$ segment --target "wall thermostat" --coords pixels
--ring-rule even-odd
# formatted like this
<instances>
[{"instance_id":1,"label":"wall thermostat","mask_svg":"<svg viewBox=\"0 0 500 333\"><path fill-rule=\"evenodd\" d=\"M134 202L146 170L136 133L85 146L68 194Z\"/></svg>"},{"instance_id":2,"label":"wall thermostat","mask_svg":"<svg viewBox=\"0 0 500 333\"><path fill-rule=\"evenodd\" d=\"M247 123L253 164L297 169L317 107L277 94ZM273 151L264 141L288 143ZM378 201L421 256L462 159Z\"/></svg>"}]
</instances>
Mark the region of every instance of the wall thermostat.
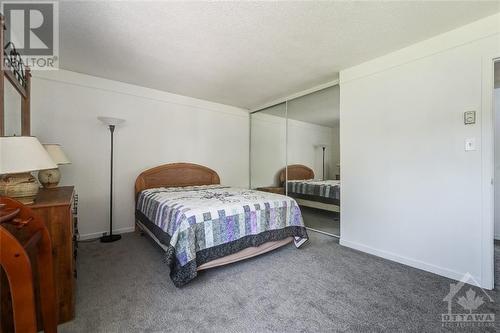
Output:
<instances>
[{"instance_id":1,"label":"wall thermostat","mask_svg":"<svg viewBox=\"0 0 500 333\"><path fill-rule=\"evenodd\" d=\"M464 113L464 123L465 125L474 124L476 123L476 111L467 111L465 112Z\"/></svg>"}]
</instances>

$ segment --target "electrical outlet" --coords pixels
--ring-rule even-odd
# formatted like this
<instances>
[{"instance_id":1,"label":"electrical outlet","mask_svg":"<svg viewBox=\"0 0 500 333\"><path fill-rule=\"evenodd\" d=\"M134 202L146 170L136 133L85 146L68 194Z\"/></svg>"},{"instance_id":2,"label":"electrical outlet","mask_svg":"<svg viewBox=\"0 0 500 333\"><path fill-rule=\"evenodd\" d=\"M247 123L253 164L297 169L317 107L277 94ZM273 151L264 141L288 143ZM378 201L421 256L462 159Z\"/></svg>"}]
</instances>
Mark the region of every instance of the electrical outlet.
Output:
<instances>
[{"instance_id":1,"label":"electrical outlet","mask_svg":"<svg viewBox=\"0 0 500 333\"><path fill-rule=\"evenodd\" d=\"M475 142L475 138L466 138L465 141L465 151L475 151L476 149Z\"/></svg>"}]
</instances>

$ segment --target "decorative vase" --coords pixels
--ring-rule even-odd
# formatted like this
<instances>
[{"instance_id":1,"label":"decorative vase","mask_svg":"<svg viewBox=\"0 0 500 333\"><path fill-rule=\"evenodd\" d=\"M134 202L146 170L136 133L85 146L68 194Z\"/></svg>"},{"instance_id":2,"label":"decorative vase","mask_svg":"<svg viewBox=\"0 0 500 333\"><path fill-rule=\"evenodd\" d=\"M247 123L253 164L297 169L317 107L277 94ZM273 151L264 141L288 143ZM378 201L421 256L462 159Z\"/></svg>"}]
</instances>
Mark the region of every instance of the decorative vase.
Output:
<instances>
[{"instance_id":1,"label":"decorative vase","mask_svg":"<svg viewBox=\"0 0 500 333\"><path fill-rule=\"evenodd\" d=\"M41 170L38 174L38 179L44 188L52 188L57 187L58 184L61 178L61 174L58 168L54 168L56 169Z\"/></svg>"},{"instance_id":2,"label":"decorative vase","mask_svg":"<svg viewBox=\"0 0 500 333\"><path fill-rule=\"evenodd\" d=\"M8 196L17 200L24 204L29 204L33 203L36 196L39 190L39 185L35 177L33 177L31 173L28 172L26 173L8 174L0 177L0 195Z\"/></svg>"}]
</instances>

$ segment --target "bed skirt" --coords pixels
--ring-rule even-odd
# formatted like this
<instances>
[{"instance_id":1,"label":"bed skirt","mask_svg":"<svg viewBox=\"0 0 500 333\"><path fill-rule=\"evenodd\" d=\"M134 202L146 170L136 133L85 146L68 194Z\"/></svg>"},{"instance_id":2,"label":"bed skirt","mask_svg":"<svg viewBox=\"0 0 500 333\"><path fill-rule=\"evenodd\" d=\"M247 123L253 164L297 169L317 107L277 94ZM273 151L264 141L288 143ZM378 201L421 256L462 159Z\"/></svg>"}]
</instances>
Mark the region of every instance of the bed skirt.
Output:
<instances>
[{"instance_id":1,"label":"bed skirt","mask_svg":"<svg viewBox=\"0 0 500 333\"><path fill-rule=\"evenodd\" d=\"M167 263L170 268L170 276L175 286L180 287L184 285L196 277L199 270L209 268L204 265L218 259L232 255L251 247L258 247L269 242L278 242L293 237L308 238L306 228L301 226L289 226L281 229L269 230L253 235L248 235L236 240L201 250L196 252L196 258L182 266L176 257L174 247L170 245L170 236L159 227L148 219L141 211L136 210L135 216L138 221L148 229L163 246L166 251L166 255ZM219 266L225 263L221 263L209 267ZM260 253L268 252L269 249ZM248 255L248 258L255 255ZM272 249L279 247L278 245Z\"/></svg>"}]
</instances>

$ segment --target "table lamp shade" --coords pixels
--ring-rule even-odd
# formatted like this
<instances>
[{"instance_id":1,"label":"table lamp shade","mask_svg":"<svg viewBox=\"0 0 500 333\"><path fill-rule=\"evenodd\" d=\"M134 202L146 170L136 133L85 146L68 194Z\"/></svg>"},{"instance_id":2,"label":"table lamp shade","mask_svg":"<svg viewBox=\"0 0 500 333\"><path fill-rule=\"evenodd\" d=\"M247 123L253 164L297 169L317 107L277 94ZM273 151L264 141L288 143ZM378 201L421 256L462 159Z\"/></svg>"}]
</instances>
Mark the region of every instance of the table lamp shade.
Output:
<instances>
[{"instance_id":1,"label":"table lamp shade","mask_svg":"<svg viewBox=\"0 0 500 333\"><path fill-rule=\"evenodd\" d=\"M7 174L22 173L40 170L58 168L48 153L41 144L36 137L21 136L19 137L0 137L0 175Z\"/></svg>"},{"instance_id":2,"label":"table lamp shade","mask_svg":"<svg viewBox=\"0 0 500 333\"><path fill-rule=\"evenodd\" d=\"M54 162L54 163L58 165L69 164L71 163L65 154L60 145L56 144L43 144L43 146L50 156Z\"/></svg>"}]
</instances>

